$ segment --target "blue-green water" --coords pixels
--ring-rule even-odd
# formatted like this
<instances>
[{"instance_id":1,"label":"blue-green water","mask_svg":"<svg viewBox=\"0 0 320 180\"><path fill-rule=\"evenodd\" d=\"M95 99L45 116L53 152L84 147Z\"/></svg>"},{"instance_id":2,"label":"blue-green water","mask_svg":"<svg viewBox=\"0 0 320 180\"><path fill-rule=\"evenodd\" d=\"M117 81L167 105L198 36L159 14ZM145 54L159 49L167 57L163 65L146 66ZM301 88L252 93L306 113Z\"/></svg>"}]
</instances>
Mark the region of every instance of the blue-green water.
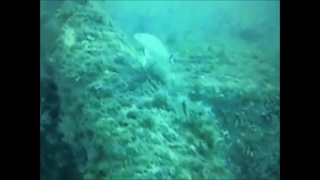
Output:
<instances>
[{"instance_id":1,"label":"blue-green water","mask_svg":"<svg viewBox=\"0 0 320 180\"><path fill-rule=\"evenodd\" d=\"M61 179L245 179L280 179L280 32L279 1L45 1L41 2L40 17L40 78L41 82L40 107L40 176L42 180ZM142 33L142 39L136 37L136 33Z\"/></svg>"}]
</instances>

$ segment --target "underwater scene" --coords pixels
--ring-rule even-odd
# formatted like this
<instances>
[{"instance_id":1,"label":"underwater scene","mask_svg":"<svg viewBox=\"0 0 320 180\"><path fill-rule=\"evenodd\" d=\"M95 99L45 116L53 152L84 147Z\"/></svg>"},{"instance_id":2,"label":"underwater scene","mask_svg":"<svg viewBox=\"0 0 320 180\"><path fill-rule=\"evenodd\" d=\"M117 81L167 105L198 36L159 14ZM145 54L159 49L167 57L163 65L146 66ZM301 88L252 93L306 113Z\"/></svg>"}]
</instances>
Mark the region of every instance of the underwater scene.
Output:
<instances>
[{"instance_id":1,"label":"underwater scene","mask_svg":"<svg viewBox=\"0 0 320 180\"><path fill-rule=\"evenodd\" d=\"M154 180L274 180L280 179L280 4L278 0L256 1L143 1L64 0L58 1L40 0L40 180L115 180L119 179Z\"/></svg>"}]
</instances>

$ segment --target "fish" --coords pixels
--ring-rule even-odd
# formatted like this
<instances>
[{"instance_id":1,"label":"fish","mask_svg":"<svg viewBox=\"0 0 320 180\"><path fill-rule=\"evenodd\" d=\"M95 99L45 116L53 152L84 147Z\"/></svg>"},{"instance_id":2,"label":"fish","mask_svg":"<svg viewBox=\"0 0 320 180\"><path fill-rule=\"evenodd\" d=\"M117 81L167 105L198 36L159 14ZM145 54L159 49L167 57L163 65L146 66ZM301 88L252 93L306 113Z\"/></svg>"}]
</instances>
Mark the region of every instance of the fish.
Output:
<instances>
[{"instance_id":1,"label":"fish","mask_svg":"<svg viewBox=\"0 0 320 180\"><path fill-rule=\"evenodd\" d=\"M135 40L137 41L143 46L144 50L144 56L146 57L147 61L151 61L152 65L153 64L161 62L162 65L171 66L169 65L173 64L174 59L174 55L169 53L169 52L164 44L154 35L147 33L135 33L134 36Z\"/></svg>"}]
</instances>

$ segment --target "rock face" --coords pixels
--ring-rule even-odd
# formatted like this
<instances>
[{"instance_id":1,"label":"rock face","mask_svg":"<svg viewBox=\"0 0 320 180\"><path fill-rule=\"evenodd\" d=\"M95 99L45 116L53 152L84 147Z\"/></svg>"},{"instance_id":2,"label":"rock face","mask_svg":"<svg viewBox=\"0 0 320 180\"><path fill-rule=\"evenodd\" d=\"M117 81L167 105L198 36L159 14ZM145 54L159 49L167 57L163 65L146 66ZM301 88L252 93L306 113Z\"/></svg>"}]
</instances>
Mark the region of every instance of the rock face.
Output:
<instances>
[{"instance_id":1,"label":"rock face","mask_svg":"<svg viewBox=\"0 0 320 180\"><path fill-rule=\"evenodd\" d=\"M213 44L207 47L196 43L183 44L186 48L191 50L185 53L189 60L177 62L174 66L179 72L172 77L177 83L172 86L166 84L163 71L156 67L144 68L140 62L141 55L131 44L129 40L102 8L103 1L62 1L56 6L56 10L42 16L41 35L41 70L42 68L40 109L41 150L41 162L42 172L52 170L41 178L45 179L146 179L278 179L279 140L279 116L280 118L279 88L274 85L273 81L275 73L263 64L263 59L270 59L265 54L235 53ZM240 63L248 58L254 59L249 63ZM266 76L270 77L264 82L259 80ZM199 47L204 47L207 51L202 51ZM246 77L254 77L253 81Z\"/></svg>"}]
</instances>

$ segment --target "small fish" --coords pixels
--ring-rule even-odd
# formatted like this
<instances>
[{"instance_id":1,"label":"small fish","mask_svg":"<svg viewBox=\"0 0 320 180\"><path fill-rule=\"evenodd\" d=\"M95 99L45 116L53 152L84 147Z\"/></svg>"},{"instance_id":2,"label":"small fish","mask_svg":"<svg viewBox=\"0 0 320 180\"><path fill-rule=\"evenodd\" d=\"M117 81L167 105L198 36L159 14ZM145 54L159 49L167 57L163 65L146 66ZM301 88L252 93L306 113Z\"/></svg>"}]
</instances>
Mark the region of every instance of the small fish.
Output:
<instances>
[{"instance_id":1,"label":"small fish","mask_svg":"<svg viewBox=\"0 0 320 180\"><path fill-rule=\"evenodd\" d=\"M184 99L181 104L182 106L183 113L187 116L188 116L186 103Z\"/></svg>"},{"instance_id":2,"label":"small fish","mask_svg":"<svg viewBox=\"0 0 320 180\"><path fill-rule=\"evenodd\" d=\"M151 34L147 33L136 33L135 35L134 33L134 37L144 48L144 55L148 58L155 58L156 61L161 61L161 63L164 63L169 62L171 65L173 62L173 55L169 53L167 49L163 43L155 36Z\"/></svg>"}]
</instances>

